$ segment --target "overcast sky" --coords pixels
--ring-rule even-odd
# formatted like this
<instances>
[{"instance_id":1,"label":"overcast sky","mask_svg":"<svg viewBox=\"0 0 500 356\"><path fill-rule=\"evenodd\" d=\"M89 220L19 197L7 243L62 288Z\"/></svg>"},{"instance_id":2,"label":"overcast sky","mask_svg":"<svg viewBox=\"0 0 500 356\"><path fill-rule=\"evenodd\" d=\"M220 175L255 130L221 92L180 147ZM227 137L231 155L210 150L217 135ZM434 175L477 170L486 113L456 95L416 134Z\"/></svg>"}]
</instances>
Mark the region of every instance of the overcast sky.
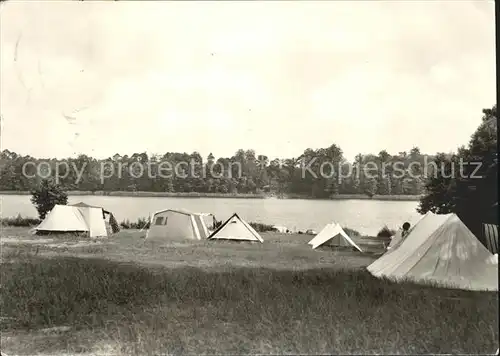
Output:
<instances>
[{"instance_id":1,"label":"overcast sky","mask_svg":"<svg viewBox=\"0 0 500 356\"><path fill-rule=\"evenodd\" d=\"M3 2L1 12L1 74L2 148L39 157L66 157L81 153L101 157L138 152L161 153L170 151L212 153L217 157L232 155L238 148L253 149L272 158L298 156L305 149L339 144L348 160L358 153L377 153L384 148L393 154L416 145L425 153L454 150L466 142L479 124L483 109L496 103L494 2L478 1L402 1L204 2Z\"/></svg>"}]
</instances>

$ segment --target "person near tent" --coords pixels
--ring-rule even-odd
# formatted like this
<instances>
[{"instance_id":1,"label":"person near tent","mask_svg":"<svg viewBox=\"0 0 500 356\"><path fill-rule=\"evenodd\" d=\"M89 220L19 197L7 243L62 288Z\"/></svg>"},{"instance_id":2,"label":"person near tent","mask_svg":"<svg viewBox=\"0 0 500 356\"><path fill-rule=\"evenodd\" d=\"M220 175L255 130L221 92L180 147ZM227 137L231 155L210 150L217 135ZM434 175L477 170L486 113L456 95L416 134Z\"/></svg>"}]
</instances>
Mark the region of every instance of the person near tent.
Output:
<instances>
[{"instance_id":1,"label":"person near tent","mask_svg":"<svg viewBox=\"0 0 500 356\"><path fill-rule=\"evenodd\" d=\"M404 239L408 234L411 226L409 222L405 222L402 226L402 238Z\"/></svg>"},{"instance_id":2,"label":"person near tent","mask_svg":"<svg viewBox=\"0 0 500 356\"><path fill-rule=\"evenodd\" d=\"M389 250L400 243L403 239L405 239L409 232L411 226L409 222L405 222L399 230L395 235L391 237L391 240L388 246L386 246L386 250Z\"/></svg>"}]
</instances>

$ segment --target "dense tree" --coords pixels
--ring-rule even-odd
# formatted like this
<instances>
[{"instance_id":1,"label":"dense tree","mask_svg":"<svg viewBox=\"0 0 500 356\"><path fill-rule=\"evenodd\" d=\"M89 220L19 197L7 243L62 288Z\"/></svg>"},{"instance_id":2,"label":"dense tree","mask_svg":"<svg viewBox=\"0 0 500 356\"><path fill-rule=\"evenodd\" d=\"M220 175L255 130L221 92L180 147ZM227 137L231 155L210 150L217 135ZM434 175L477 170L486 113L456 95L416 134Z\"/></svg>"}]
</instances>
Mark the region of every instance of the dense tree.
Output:
<instances>
[{"instance_id":1,"label":"dense tree","mask_svg":"<svg viewBox=\"0 0 500 356\"><path fill-rule=\"evenodd\" d=\"M31 201L37 210L39 215L40 219L44 219L47 213L51 211L55 205L67 205L68 196L66 192L62 190L60 185L49 179L46 179L41 181L40 185L32 191Z\"/></svg>"},{"instance_id":2,"label":"dense tree","mask_svg":"<svg viewBox=\"0 0 500 356\"><path fill-rule=\"evenodd\" d=\"M497 138L497 110L496 105L491 109L484 109L482 121L477 129L471 137L467 147L461 147L455 155L439 154L436 159L437 171L428 181L426 185L426 195L421 199L418 210L421 214L430 211L437 213L456 213L477 236L481 236L481 224L487 222L497 222L498 206L493 207L498 200L498 162L497 157L498 153Z\"/></svg>"},{"instance_id":3,"label":"dense tree","mask_svg":"<svg viewBox=\"0 0 500 356\"><path fill-rule=\"evenodd\" d=\"M265 192L279 196L288 195L302 197L327 198L340 194L365 194L369 196L393 194L422 194L426 180L418 168L409 166L414 162L423 162L425 157L418 148L412 148L409 155L404 152L393 155L384 150L375 155L370 154L366 155L358 154L353 162L347 162L339 146L333 144L326 148L314 149L308 148L298 157L271 160L265 154L258 154L253 150L239 150L231 157L215 157L211 153L204 161L198 152L191 153L169 152L161 154L134 153L130 156L117 153L111 157L99 160L85 155L62 160L48 159L38 159L28 156L22 156L7 150L0 152L0 191L30 191L36 188L44 177L54 176L57 167L60 176L59 183L62 189L86 191L130 191L224 193L256 193ZM394 165L402 166L399 172Z\"/></svg>"}]
</instances>

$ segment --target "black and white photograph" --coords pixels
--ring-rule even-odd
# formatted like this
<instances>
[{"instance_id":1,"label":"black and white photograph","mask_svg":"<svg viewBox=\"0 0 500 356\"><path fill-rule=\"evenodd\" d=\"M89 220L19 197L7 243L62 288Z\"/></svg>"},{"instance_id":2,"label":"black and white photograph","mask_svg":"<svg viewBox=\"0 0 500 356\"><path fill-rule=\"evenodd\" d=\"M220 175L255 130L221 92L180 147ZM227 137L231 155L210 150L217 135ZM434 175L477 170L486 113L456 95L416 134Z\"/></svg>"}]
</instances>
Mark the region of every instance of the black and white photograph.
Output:
<instances>
[{"instance_id":1,"label":"black and white photograph","mask_svg":"<svg viewBox=\"0 0 500 356\"><path fill-rule=\"evenodd\" d=\"M482 0L246 1L8 0L0 2L0 356L265 355L499 355L498 187L498 140L495 1Z\"/></svg>"}]
</instances>

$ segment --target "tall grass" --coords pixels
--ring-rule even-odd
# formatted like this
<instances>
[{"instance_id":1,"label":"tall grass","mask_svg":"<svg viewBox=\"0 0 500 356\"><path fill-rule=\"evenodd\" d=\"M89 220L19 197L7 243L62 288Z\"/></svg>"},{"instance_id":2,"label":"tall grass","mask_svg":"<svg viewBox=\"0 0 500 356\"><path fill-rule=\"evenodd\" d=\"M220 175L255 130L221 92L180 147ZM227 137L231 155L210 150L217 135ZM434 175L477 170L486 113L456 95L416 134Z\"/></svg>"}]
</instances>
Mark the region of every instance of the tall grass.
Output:
<instances>
[{"instance_id":1,"label":"tall grass","mask_svg":"<svg viewBox=\"0 0 500 356\"><path fill-rule=\"evenodd\" d=\"M57 326L71 326L72 333L50 339L34 338L27 344L6 340L2 347L13 353L96 352L96 345L108 344L109 353L128 354L272 354L400 353L488 353L496 349L498 344L497 311L497 297L495 293L477 293L430 288L375 279L365 271L337 271L325 269L302 271L278 271L259 268L229 268L224 272L214 272L193 268L170 269L145 267L96 259L58 258L47 259L33 258L4 265L0 271L2 286L0 308L7 323L2 328L2 332L14 331L18 333Z\"/></svg>"},{"instance_id":2,"label":"tall grass","mask_svg":"<svg viewBox=\"0 0 500 356\"><path fill-rule=\"evenodd\" d=\"M36 218L27 217L23 217L19 214L15 217L0 218L0 222L2 226L23 227L28 227L35 226L41 223L41 220Z\"/></svg>"}]
</instances>

